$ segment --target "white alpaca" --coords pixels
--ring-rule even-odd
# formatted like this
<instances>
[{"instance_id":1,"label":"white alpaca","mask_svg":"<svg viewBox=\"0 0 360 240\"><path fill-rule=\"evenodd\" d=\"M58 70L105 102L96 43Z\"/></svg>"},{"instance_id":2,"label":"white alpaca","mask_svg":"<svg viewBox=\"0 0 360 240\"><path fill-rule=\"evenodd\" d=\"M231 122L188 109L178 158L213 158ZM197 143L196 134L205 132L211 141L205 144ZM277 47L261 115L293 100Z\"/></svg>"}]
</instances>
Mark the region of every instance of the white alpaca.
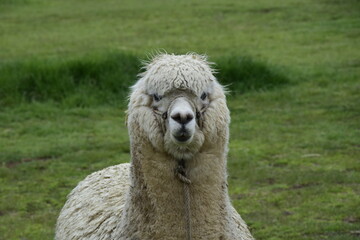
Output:
<instances>
[{"instance_id":1,"label":"white alpaca","mask_svg":"<svg viewBox=\"0 0 360 240\"><path fill-rule=\"evenodd\" d=\"M230 118L223 89L214 76L205 57L193 54L177 56L162 53L145 66L145 71L132 89L128 111L127 121L131 145L131 163L117 165L91 174L72 191L58 218L56 233L56 240L81 239L137 239L141 240L156 239L205 239L227 240L239 239L248 240L253 239L244 221L232 206L228 196L226 162L228 147Z\"/></svg>"}]
</instances>

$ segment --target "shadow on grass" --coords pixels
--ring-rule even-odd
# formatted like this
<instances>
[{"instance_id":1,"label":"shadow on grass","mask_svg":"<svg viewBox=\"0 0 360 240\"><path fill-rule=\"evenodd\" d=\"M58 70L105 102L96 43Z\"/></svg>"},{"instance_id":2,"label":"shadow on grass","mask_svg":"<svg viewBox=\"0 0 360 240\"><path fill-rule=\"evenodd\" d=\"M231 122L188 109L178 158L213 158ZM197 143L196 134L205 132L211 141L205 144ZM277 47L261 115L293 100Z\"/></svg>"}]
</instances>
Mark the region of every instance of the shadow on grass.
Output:
<instances>
[{"instance_id":1,"label":"shadow on grass","mask_svg":"<svg viewBox=\"0 0 360 240\"><path fill-rule=\"evenodd\" d=\"M231 93L236 95L237 94L255 90L266 90L281 86L290 82L290 79L276 67L261 61L259 61L247 56L229 56L227 57L223 57L216 60L216 65L218 70L216 75L220 82L226 86L227 86Z\"/></svg>"},{"instance_id":2,"label":"shadow on grass","mask_svg":"<svg viewBox=\"0 0 360 240\"><path fill-rule=\"evenodd\" d=\"M22 62L9 63L0 65L0 106L9 106L24 102L36 102L50 101L62 104L66 106L73 107L91 106L100 104L125 105L129 87L136 81L141 65L140 61L136 56L125 53L111 53L113 54L88 56L72 60L53 60L49 61L41 60ZM289 83L289 79L276 68L265 63L254 59L250 57L236 56L229 56L213 60L216 62L217 76L221 83L229 86L233 94L242 93L251 90L268 89Z\"/></svg>"}]
</instances>

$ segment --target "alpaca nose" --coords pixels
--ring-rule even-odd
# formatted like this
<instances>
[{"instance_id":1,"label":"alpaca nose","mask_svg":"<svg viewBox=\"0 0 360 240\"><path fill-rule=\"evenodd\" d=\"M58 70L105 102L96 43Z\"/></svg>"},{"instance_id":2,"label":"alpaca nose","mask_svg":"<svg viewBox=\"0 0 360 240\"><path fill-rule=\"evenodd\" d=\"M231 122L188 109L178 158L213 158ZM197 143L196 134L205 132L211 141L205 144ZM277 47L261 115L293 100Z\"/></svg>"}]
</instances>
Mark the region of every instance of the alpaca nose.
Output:
<instances>
[{"instance_id":1,"label":"alpaca nose","mask_svg":"<svg viewBox=\"0 0 360 240\"><path fill-rule=\"evenodd\" d=\"M171 115L171 117L172 119L182 125L186 125L188 123L193 119L194 119L194 117L192 113L188 112L177 112Z\"/></svg>"}]
</instances>

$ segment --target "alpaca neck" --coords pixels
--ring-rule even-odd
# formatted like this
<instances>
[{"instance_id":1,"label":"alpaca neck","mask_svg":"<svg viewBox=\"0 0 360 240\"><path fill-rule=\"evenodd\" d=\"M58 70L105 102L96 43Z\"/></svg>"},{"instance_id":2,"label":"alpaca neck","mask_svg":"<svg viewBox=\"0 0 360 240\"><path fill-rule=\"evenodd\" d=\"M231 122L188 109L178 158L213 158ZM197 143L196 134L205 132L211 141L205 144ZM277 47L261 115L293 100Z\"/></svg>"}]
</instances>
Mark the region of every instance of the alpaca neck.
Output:
<instances>
[{"instance_id":1,"label":"alpaca neck","mask_svg":"<svg viewBox=\"0 0 360 240\"><path fill-rule=\"evenodd\" d=\"M174 170L179 163L166 154L157 152L151 147L145 144L141 146L137 146L133 143L132 156L132 183L124 211L124 215L122 221L126 224L122 226L125 235L133 238L148 239L185 239L186 232L184 190L184 183L175 177ZM192 159L187 161L186 166L187 176L192 182L189 188L190 198L190 218L194 239L201 239L201 236L207 236L210 238L219 239L224 229L224 221L227 195L225 162L223 154L207 152L198 154Z\"/></svg>"}]
</instances>

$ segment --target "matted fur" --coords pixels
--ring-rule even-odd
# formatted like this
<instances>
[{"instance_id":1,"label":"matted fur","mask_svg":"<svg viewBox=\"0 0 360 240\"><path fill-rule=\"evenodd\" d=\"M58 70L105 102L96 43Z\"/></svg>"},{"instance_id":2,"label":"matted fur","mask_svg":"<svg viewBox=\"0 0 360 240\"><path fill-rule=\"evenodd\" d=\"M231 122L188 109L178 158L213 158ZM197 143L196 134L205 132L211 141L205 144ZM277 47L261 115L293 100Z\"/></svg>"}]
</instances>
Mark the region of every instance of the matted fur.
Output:
<instances>
[{"instance_id":1,"label":"matted fur","mask_svg":"<svg viewBox=\"0 0 360 240\"><path fill-rule=\"evenodd\" d=\"M237 239L249 240L253 239L245 223L232 206L228 196L226 162L228 147L230 117L223 88L217 81L205 57L193 54L179 56L164 54L154 57L145 67L145 71L132 89L129 102L127 121L131 146L131 163L114 166L91 174L72 191L58 218L56 233L56 240L75 239L175 239L185 239L186 233L185 227L183 185L174 175L180 151L188 151L190 157L186 160L187 174L192 183L190 184L192 239L226 239L230 240ZM197 126L193 144L187 148L177 148L169 139L168 133L162 125L164 120L155 113L152 107L152 94L159 94L165 98L174 91L188 93L200 97L205 90L208 94L209 101L201 118L201 127Z\"/></svg>"}]
</instances>

